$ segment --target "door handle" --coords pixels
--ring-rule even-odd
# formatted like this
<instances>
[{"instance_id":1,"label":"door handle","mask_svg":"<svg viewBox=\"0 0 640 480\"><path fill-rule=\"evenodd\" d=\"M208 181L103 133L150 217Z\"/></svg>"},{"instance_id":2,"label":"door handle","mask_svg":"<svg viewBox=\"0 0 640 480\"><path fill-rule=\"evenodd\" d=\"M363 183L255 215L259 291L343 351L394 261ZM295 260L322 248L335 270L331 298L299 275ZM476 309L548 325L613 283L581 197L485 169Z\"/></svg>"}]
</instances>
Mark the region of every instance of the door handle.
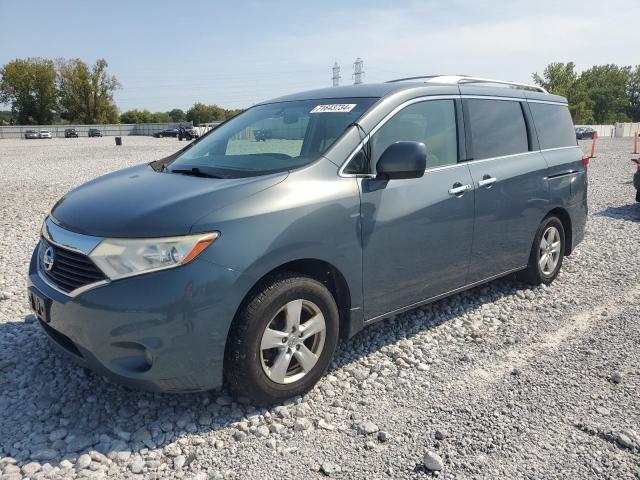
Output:
<instances>
[{"instance_id":1,"label":"door handle","mask_svg":"<svg viewBox=\"0 0 640 480\"><path fill-rule=\"evenodd\" d=\"M481 187L488 187L494 184L497 180L497 178L493 177L488 176L490 175L486 175L482 178L484 179L479 180L478 185Z\"/></svg>"},{"instance_id":2,"label":"door handle","mask_svg":"<svg viewBox=\"0 0 640 480\"><path fill-rule=\"evenodd\" d=\"M460 182L454 184L452 188L447 191L451 195L460 195L464 193L464 192L472 189L472 186L468 184L464 185L463 186Z\"/></svg>"}]
</instances>

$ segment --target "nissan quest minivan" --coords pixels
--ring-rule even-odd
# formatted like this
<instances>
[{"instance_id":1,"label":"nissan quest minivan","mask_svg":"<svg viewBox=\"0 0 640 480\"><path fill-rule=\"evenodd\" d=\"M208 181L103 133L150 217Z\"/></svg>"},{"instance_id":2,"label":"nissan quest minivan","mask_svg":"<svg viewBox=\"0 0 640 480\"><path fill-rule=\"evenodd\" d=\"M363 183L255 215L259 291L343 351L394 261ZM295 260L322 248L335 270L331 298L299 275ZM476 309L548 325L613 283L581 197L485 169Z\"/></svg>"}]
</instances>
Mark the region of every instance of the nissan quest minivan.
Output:
<instances>
[{"instance_id":1,"label":"nissan quest minivan","mask_svg":"<svg viewBox=\"0 0 640 480\"><path fill-rule=\"evenodd\" d=\"M392 315L514 272L529 284L550 284L557 276L563 261L583 238L587 213L587 160L578 146L566 100L534 86L459 76L405 78L385 83L329 88L291 95L256 105L167 158L107 174L76 188L57 202L46 219L29 267L28 298L46 334L60 349L82 365L129 385L166 392L201 391L221 387L224 378L235 392L263 404L307 392L326 371L339 338L350 338L365 326Z\"/></svg>"}]
</instances>

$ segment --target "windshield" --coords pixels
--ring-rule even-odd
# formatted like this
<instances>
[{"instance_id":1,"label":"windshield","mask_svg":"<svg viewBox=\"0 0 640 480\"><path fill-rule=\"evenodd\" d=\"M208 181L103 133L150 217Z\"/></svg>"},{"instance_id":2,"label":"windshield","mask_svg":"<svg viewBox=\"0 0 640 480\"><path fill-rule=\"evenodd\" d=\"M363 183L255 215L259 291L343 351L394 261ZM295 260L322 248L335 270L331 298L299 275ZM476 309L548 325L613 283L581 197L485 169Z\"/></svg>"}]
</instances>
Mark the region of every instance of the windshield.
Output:
<instances>
[{"instance_id":1,"label":"windshield","mask_svg":"<svg viewBox=\"0 0 640 480\"><path fill-rule=\"evenodd\" d=\"M357 120L378 98L339 98L283 102L256 106L222 125L180 155L170 166L171 171L193 169L223 177L245 177L293 169L309 164L324 154L352 122Z\"/></svg>"}]
</instances>

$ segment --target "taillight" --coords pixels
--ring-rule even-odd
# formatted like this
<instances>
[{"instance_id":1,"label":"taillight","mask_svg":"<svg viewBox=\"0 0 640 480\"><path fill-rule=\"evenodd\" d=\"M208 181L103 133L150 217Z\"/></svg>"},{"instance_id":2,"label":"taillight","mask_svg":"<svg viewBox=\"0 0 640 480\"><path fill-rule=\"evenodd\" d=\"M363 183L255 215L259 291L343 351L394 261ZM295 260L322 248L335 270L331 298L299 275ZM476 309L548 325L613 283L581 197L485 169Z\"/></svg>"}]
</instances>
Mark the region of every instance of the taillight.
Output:
<instances>
[{"instance_id":1,"label":"taillight","mask_svg":"<svg viewBox=\"0 0 640 480\"><path fill-rule=\"evenodd\" d=\"M582 162L586 170L587 167L588 169L589 163L589 157L585 155L582 158Z\"/></svg>"}]
</instances>

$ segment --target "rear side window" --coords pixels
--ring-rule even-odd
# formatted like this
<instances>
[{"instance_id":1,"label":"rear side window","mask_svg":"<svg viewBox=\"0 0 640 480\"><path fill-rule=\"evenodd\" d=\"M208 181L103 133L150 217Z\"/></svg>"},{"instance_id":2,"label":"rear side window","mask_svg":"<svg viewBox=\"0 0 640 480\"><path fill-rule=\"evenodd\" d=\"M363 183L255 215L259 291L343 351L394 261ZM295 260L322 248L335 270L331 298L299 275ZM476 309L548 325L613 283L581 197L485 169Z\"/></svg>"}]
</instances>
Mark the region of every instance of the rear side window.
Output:
<instances>
[{"instance_id":1,"label":"rear side window","mask_svg":"<svg viewBox=\"0 0 640 480\"><path fill-rule=\"evenodd\" d=\"M531 102L529 103L540 144L540 149L546 149L573 146L577 145L573 122L569 110L566 106Z\"/></svg>"},{"instance_id":2,"label":"rear side window","mask_svg":"<svg viewBox=\"0 0 640 480\"><path fill-rule=\"evenodd\" d=\"M474 160L517 154L529 151L529 145L526 125L521 105L519 101L499 100L470 99L466 100L468 110L473 153Z\"/></svg>"}]
</instances>

